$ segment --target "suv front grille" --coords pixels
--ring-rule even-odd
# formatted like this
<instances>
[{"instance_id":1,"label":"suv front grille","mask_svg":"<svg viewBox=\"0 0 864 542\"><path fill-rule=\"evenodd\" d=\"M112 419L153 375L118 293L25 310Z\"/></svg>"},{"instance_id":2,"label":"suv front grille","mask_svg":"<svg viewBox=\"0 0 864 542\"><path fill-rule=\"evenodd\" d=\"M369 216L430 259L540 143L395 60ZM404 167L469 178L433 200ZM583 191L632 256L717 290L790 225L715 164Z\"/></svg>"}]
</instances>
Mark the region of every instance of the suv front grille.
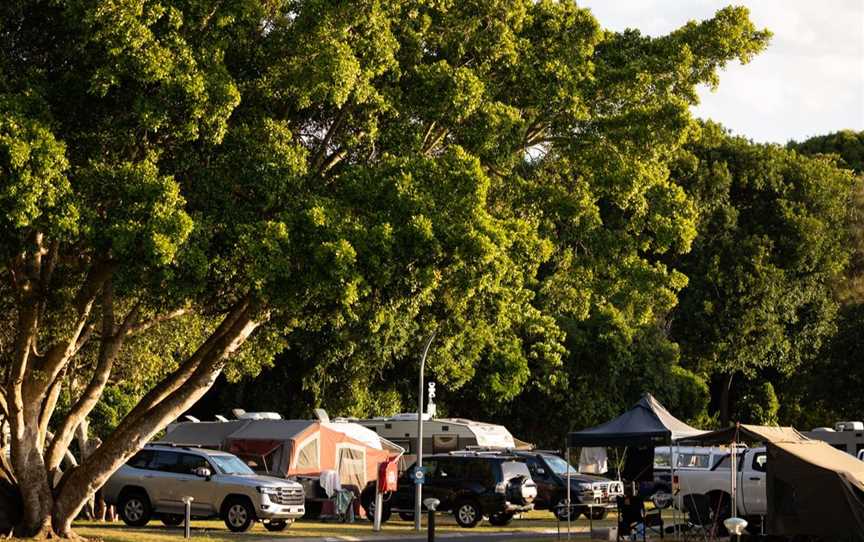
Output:
<instances>
[{"instance_id":1,"label":"suv front grille","mask_svg":"<svg viewBox=\"0 0 864 542\"><path fill-rule=\"evenodd\" d=\"M304 504L304 493L302 488L297 488L281 487L277 495L274 496L275 503L281 505L300 505Z\"/></svg>"}]
</instances>

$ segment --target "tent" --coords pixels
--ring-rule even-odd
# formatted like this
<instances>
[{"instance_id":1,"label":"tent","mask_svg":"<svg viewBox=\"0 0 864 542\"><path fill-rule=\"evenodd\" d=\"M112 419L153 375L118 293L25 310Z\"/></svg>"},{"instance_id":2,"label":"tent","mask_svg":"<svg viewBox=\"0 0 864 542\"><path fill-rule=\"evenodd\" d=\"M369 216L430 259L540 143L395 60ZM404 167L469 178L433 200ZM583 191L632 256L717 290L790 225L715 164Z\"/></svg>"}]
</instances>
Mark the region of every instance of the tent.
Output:
<instances>
[{"instance_id":1,"label":"tent","mask_svg":"<svg viewBox=\"0 0 864 542\"><path fill-rule=\"evenodd\" d=\"M650 393L645 393L642 397L632 408L621 415L601 425L568 434L568 447L633 446L667 444L672 440L696 436L704 432L686 424L672 415Z\"/></svg>"},{"instance_id":2,"label":"tent","mask_svg":"<svg viewBox=\"0 0 864 542\"><path fill-rule=\"evenodd\" d=\"M343 486L354 486L361 490L370 481L376 480L378 464L402 453L403 449L360 425L348 422L326 422L307 420L244 419L224 422L183 422L172 425L161 442L225 450L239 456L256 471L284 477L300 475L317 476L324 470L336 470Z\"/></svg>"},{"instance_id":3,"label":"tent","mask_svg":"<svg viewBox=\"0 0 864 542\"><path fill-rule=\"evenodd\" d=\"M864 462L821 441L808 439L792 427L769 427L744 424L686 439L681 442L704 444L725 444L744 441L765 443L768 451L768 461L766 467L766 486L768 507L766 519L766 531L769 535L822 537L834 540L850 539L864 541Z\"/></svg>"}]
</instances>

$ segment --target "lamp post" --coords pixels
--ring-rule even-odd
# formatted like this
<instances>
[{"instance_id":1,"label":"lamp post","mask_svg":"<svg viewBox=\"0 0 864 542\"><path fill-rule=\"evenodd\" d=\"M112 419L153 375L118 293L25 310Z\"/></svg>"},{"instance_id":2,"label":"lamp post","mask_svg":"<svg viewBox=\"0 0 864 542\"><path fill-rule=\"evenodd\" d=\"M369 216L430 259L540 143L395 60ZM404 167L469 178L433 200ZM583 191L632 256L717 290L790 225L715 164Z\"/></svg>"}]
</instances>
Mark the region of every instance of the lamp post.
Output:
<instances>
[{"instance_id":1,"label":"lamp post","mask_svg":"<svg viewBox=\"0 0 864 542\"><path fill-rule=\"evenodd\" d=\"M423 443L423 405L424 383L424 370L427 353L436 334L433 330L425 345L421 359L419 376L417 421L418 425L417 438L417 454L416 469L422 471ZM422 490L422 484L419 479L415 479L415 502L414 511L415 531L421 531Z\"/></svg>"}]
</instances>

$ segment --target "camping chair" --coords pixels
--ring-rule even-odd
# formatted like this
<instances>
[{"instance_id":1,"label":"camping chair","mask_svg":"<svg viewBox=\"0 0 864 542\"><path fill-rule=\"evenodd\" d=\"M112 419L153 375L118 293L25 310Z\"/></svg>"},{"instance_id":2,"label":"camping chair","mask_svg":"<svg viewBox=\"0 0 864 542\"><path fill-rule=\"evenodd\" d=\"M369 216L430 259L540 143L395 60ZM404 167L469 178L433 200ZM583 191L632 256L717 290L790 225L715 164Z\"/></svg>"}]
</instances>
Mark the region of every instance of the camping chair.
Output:
<instances>
[{"instance_id":1,"label":"camping chair","mask_svg":"<svg viewBox=\"0 0 864 542\"><path fill-rule=\"evenodd\" d=\"M694 537L706 539L713 536L714 521L712 515L712 510L710 500L708 496L703 494L689 494L682 497L685 514L687 514L687 524L685 530L688 538Z\"/></svg>"},{"instance_id":2,"label":"camping chair","mask_svg":"<svg viewBox=\"0 0 864 542\"><path fill-rule=\"evenodd\" d=\"M617 540L621 541L624 536L641 535L642 541L646 540L648 530L659 534L661 539L664 538L664 525L661 512L659 509L646 512L643 498L639 496L619 496L616 500L618 515L618 527Z\"/></svg>"}]
</instances>

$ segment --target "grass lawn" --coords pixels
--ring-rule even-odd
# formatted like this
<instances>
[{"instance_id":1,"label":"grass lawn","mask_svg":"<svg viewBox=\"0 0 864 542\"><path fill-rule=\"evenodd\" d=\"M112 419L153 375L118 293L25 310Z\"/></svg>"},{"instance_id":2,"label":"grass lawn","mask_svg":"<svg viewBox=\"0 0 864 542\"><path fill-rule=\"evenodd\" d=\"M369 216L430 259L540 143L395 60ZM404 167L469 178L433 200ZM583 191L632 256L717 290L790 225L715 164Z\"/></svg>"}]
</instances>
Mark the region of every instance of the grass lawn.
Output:
<instances>
[{"instance_id":1,"label":"grass lawn","mask_svg":"<svg viewBox=\"0 0 864 542\"><path fill-rule=\"evenodd\" d=\"M246 533L238 534L229 532L223 522L218 520L193 521L193 540L216 542L262 542L269 539L285 539L309 537L323 538L334 537L370 537L391 538L414 533L412 523L394 518L384 524L381 533L373 533L370 521L359 519L353 524L330 522L299 520L283 532L270 532L258 523ZM151 540L155 542L174 540L183 536L183 528L167 528L155 519L147 527L138 528L128 527L121 522L110 523L78 522L75 527L76 533L89 538L100 538L107 542L140 542ZM436 519L436 533L452 532L478 534L500 532L546 532L556 529L556 522L553 516L546 512L533 512L505 527L495 527L484 521L472 530L460 528L449 515L439 515ZM572 525L574 531L588 532L588 520L580 519ZM608 520L603 523L614 524Z\"/></svg>"},{"instance_id":2,"label":"grass lawn","mask_svg":"<svg viewBox=\"0 0 864 542\"><path fill-rule=\"evenodd\" d=\"M413 522L406 522L395 518L384 524L382 532L373 534L370 522L360 518L352 524L318 521L299 520L283 532L269 532L260 524L256 524L249 532L240 534L231 533L220 520L193 521L192 540L200 542L258 542L288 540L300 538L319 538L323 540L342 541L371 538L391 538L416 534L413 530ZM165 527L157 520L153 520L148 526L139 528L129 527L121 522L108 523L85 521L75 523L76 533L87 538L107 542L165 542L183 540L183 529ZM532 541L531 534L556 533L557 523L549 512L539 511L526 514L505 527L495 527L484 521L473 529L461 529L449 515L438 515L436 523L436 533L458 533L464 535L479 535L497 533L524 533L526 538L519 538L519 542ZM581 539L586 541L590 523L582 517L571 524L571 532ZM607 519L593 522L595 528L615 526L616 519L613 511ZM548 541L556 539L548 536L534 539ZM567 523L561 523L561 530L565 531ZM671 513L664 511L670 516L668 520L671 524ZM490 542L495 538L489 537Z\"/></svg>"}]
</instances>

